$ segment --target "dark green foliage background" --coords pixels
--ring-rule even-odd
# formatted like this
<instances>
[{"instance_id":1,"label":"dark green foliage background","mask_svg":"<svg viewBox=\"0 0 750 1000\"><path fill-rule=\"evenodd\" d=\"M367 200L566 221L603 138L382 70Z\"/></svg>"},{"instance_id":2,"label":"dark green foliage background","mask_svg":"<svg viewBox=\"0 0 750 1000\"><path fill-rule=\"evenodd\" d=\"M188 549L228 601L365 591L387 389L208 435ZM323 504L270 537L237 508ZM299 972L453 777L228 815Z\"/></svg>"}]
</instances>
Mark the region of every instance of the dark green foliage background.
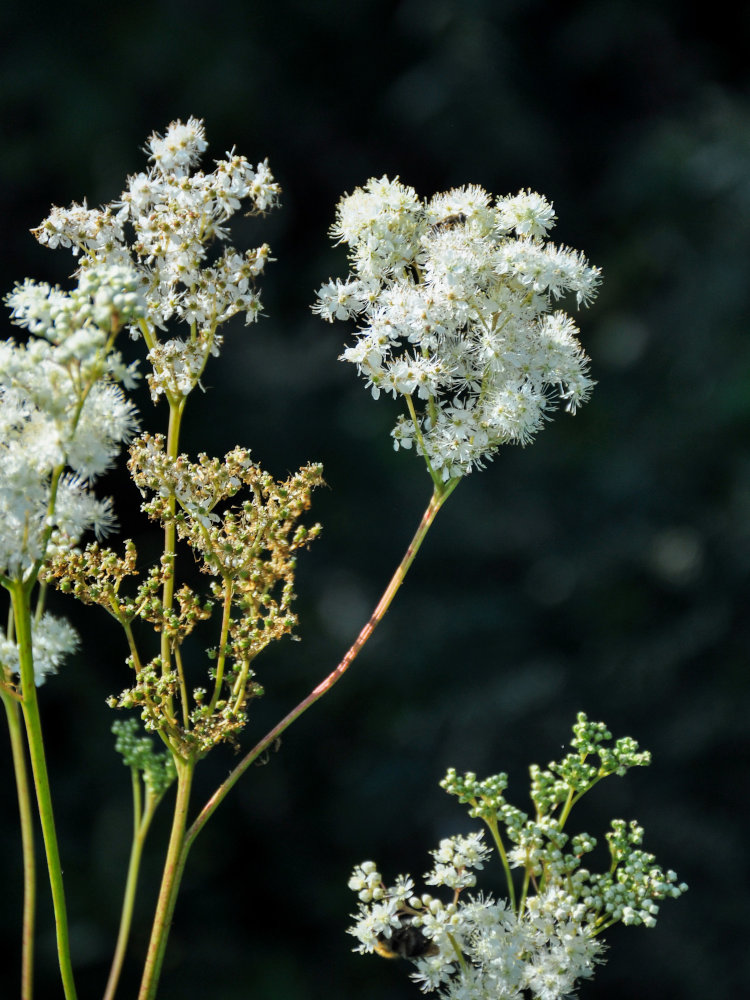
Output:
<instances>
[{"instance_id":1,"label":"dark green foliage background","mask_svg":"<svg viewBox=\"0 0 750 1000\"><path fill-rule=\"evenodd\" d=\"M337 198L374 175L397 174L424 194L473 181L500 195L529 185L553 199L560 219L556 234L605 269L601 297L580 323L599 386L575 420L560 416L529 450L512 450L462 484L437 522L390 614L347 678L288 733L278 754L246 776L196 844L178 906L160 998L317 1000L334 994L372 1000L418 996L400 964L353 956L345 930L353 903L345 884L353 863L374 856L389 875L423 872L438 838L465 827L459 808L436 787L448 764L481 773L508 769L518 804L525 804L527 764L557 756L579 708L654 750L653 767L605 787L581 810L581 824L596 834L613 814L642 820L650 850L692 884L687 897L664 908L657 930L616 930L608 965L580 993L609 1000L740 996L749 972L744 930L748 872L743 822L747 799L750 524L750 354L747 305L750 268L750 109L747 72L748 10L718 3L693 15L680 0L560 3L512 0L157 2L146 4L8 4L1 16L5 53L0 65L3 291L25 276L65 282L73 267L68 253L42 250L27 233L55 203L110 201L144 161L138 150L150 132L191 114L205 118L213 156L235 145L253 160L267 156L285 191L281 212L234 226L237 246L268 240L277 259L263 284L267 317L255 328L236 327L189 409L185 443L218 454L241 442L280 478L307 460L323 461L329 486L315 500L326 532L299 564L300 641L271 652L257 664L267 692L247 737L248 745L303 697L340 658L374 605L428 502L429 480L412 455L392 452L388 436L396 404L372 402L350 368L336 363L347 329L323 325L308 312L317 285L345 269L344 253L325 238ZM127 685L122 639L100 612L57 601L87 638L85 652L42 691L82 1000L101 995L115 930L130 825L129 778L112 753L105 696ZM11 771L4 752L0 785L1 937L16 954L20 911L20 854ZM168 810L163 808L147 860L133 953L121 996L132 998L154 897ZM133 486L117 473L109 481L124 529L153 557ZM47 902L41 915L39 997L58 997ZM199 769L197 801L204 799L233 765L232 754L221 751ZM0 996L17 996L16 961L0 974ZM163 416L144 408L144 423L155 430Z\"/></svg>"}]
</instances>

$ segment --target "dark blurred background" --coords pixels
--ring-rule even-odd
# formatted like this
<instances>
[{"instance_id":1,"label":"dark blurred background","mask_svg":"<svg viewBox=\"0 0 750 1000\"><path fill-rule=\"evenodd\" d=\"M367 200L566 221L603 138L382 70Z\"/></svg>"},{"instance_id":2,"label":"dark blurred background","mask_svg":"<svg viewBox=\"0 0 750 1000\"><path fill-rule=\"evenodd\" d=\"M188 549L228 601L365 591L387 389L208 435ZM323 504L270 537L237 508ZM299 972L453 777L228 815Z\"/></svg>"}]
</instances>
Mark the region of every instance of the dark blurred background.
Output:
<instances>
[{"instance_id":1,"label":"dark blurred background","mask_svg":"<svg viewBox=\"0 0 750 1000\"><path fill-rule=\"evenodd\" d=\"M750 121L747 4L692 8L679 0L558 4L536 0L277 0L273 3L156 1L145 4L7 4L0 18L5 50L0 66L3 292L25 276L64 283L74 267L69 252L43 250L28 233L55 204L109 202L145 163L140 149L149 133L188 115L203 116L214 157L235 145L253 161L267 156L284 189L283 208L264 220L235 220L236 246L270 242L276 259L262 284L267 319L247 330L239 323L188 410L185 446L218 454L242 442L279 478L311 459L324 462L329 489L318 491L314 512L326 530L298 567L300 643L287 642L257 661L266 693L245 739L250 746L334 666L364 623L417 525L431 488L417 458L392 451L388 435L398 404L372 401L352 369L336 361L348 332L344 324L325 325L308 312L317 285L346 271L344 250L330 248L327 233L338 197L374 175L397 174L424 195L471 181L501 195L529 186L553 199L560 220L554 238L584 251L605 275L600 298L579 320L598 388L575 420L561 414L529 449L511 449L460 486L438 519L390 613L347 677L286 734L280 752L245 776L196 843L179 901L159 1000L322 1000L333 994L375 1000L418 996L404 965L353 955L346 929L355 900L345 885L353 864L374 857L387 875L424 872L439 837L468 828L460 807L436 785L449 765L485 774L507 769L517 804L527 804L527 763L558 757L579 708L654 751L654 765L598 788L576 823L597 834L614 814L642 821L648 848L692 885L686 898L664 905L657 929L615 929L608 964L580 992L584 999L742 996L750 972L744 935L748 873L743 821L747 798L750 527L750 356L747 293L750 270ZM116 928L130 826L129 777L110 748L108 696L130 684L123 640L102 612L55 600L88 639L87 648L41 691L82 1000L101 995ZM4 752L0 785L1 939L17 953L21 900L20 854L12 773ZM133 997L153 906L169 809L163 806L150 843L131 957L120 996ZM123 527L152 555L135 488L117 474L109 482ZM59 997L49 908L41 892L39 997ZM196 803L203 801L235 762L223 749L198 768ZM1 997L18 995L16 959L0 979ZM144 406L143 423L156 430L165 416Z\"/></svg>"}]
</instances>

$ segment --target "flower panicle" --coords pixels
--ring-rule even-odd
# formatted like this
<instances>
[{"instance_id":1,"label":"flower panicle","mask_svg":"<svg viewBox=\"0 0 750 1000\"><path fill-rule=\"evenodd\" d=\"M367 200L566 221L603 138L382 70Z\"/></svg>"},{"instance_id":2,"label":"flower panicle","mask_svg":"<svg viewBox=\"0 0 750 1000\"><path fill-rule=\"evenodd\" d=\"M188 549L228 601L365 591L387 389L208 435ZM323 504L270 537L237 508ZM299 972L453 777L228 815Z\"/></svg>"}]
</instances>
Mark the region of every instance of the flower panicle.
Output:
<instances>
[{"instance_id":1,"label":"flower panicle","mask_svg":"<svg viewBox=\"0 0 750 1000\"><path fill-rule=\"evenodd\" d=\"M39 242L51 248L68 247L77 256L82 274L103 265L130 269L136 276L138 293L147 304L146 314L128 320L130 335L147 339L151 368L148 381L155 402L164 393L172 398L183 398L197 386L210 356L218 354L224 338L218 328L235 315L244 315L246 324L256 321L263 307L255 285L271 255L267 243L242 253L227 245L219 255L210 253L213 241L225 244L229 240L228 220L245 205L249 214L263 214L279 205L280 189L265 160L254 166L233 150L217 161L209 174L197 169L207 145L203 121L193 117L184 123L177 119L163 133L152 133L145 150L153 166L128 178L126 190L114 201L100 209L90 209L85 202L65 209L56 207L33 232ZM161 337L172 321L189 327L185 336Z\"/></svg>"},{"instance_id":2,"label":"flower panicle","mask_svg":"<svg viewBox=\"0 0 750 1000\"><path fill-rule=\"evenodd\" d=\"M611 864L598 873L584 866L583 859L594 850L597 840L584 831L569 837L559 806L573 801L599 779L649 762L629 737L614 742L604 723L591 722L580 712L571 743L575 752L546 770L553 793L539 794L539 766L532 766L532 796L537 812L531 818L506 802L507 774L480 779L470 771L461 776L452 768L440 784L488 826L509 878L513 868L523 870L523 891L518 898L512 890L507 901L476 891L478 876L492 855L492 848L482 840L484 831L444 838L432 853L433 866L424 876L425 885L451 889L448 901L427 893L418 894L412 877L404 874L388 886L373 860L356 866L348 884L358 897L358 908L349 931L358 941L355 951L407 958L416 966L411 978L426 992L435 992L446 1000L463 998L520 997L559 1000L571 994L579 980L591 977L604 956L603 932L615 923L654 927L662 899L677 898L688 889L671 869L665 872L642 847L643 829L635 821L613 820L607 836ZM596 754L600 763L595 773L582 768L588 754Z\"/></svg>"},{"instance_id":3,"label":"flower panicle","mask_svg":"<svg viewBox=\"0 0 750 1000\"><path fill-rule=\"evenodd\" d=\"M384 393L408 398L409 412L400 416L392 432L394 448L415 448L425 459L433 477L442 482L484 467L503 444L531 442L558 403L572 414L588 399L594 384L588 374L589 361L578 340L577 324L556 303L571 295L578 306L589 304L596 296L601 274L577 251L551 243L546 237L557 219L552 205L541 195L527 190L495 201L481 188L472 184L421 201L412 188L384 176L341 198L330 234L335 241L348 245L351 273L344 279L330 280L320 288L313 310L325 320L355 320L359 326L354 344L346 348L340 359L354 364L375 398Z\"/></svg>"}]
</instances>

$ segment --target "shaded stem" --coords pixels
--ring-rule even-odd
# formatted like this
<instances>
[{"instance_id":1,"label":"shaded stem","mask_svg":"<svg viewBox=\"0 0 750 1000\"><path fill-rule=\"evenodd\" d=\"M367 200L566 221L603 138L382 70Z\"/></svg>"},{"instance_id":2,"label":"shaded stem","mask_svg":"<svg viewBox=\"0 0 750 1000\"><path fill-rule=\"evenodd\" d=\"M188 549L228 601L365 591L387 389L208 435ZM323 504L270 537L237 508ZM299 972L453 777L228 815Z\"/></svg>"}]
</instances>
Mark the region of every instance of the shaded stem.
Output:
<instances>
[{"instance_id":1,"label":"shaded stem","mask_svg":"<svg viewBox=\"0 0 750 1000\"><path fill-rule=\"evenodd\" d=\"M29 782L19 703L0 687L0 692L5 708L8 724L17 792L22 844L24 893L23 906L21 973L21 1000L31 1000L33 992L34 937L36 904L36 866L33 823Z\"/></svg>"},{"instance_id":2,"label":"shaded stem","mask_svg":"<svg viewBox=\"0 0 750 1000\"><path fill-rule=\"evenodd\" d=\"M248 767L298 718L321 697L329 691L348 669L386 612L403 581L422 543L438 512L460 481L457 477L434 488L431 499L416 531L399 565L379 601L369 620L338 666L301 702L289 713L248 753L211 797L186 833L184 849L186 854L195 838L218 806Z\"/></svg>"},{"instance_id":3,"label":"shaded stem","mask_svg":"<svg viewBox=\"0 0 750 1000\"><path fill-rule=\"evenodd\" d=\"M147 834L156 808L162 796L154 796L147 787L145 812L142 807L141 778L137 768L131 768L133 799L133 836L119 929L116 947L103 1000L113 1000L119 981L131 927L142 854Z\"/></svg>"},{"instance_id":4,"label":"shaded stem","mask_svg":"<svg viewBox=\"0 0 750 1000\"><path fill-rule=\"evenodd\" d=\"M154 1000L157 988L178 891L184 868L187 852L184 847L186 839L187 814L195 764L195 759L184 759L174 756L177 773L177 788L172 827L162 879L138 1000Z\"/></svg>"},{"instance_id":5,"label":"shaded stem","mask_svg":"<svg viewBox=\"0 0 750 1000\"><path fill-rule=\"evenodd\" d=\"M67 914L58 843L54 819L35 681L32 650L30 596L29 588L20 581L13 581L9 589L12 597L21 682L23 714L46 856L55 918L58 958L64 992L66 1000L75 1000L76 994L71 963Z\"/></svg>"}]
</instances>

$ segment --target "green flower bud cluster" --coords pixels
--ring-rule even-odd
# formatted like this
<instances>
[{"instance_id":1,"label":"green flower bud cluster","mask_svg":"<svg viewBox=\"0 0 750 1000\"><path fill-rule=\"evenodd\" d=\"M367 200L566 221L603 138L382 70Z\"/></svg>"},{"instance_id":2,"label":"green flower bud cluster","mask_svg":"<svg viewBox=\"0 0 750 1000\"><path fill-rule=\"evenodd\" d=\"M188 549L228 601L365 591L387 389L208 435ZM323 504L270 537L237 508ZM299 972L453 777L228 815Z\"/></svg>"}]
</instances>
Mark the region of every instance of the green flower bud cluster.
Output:
<instances>
[{"instance_id":1,"label":"green flower bud cluster","mask_svg":"<svg viewBox=\"0 0 750 1000\"><path fill-rule=\"evenodd\" d=\"M115 749L123 758L124 764L132 769L142 773L147 789L156 797L161 797L176 777L174 761L166 751L161 753L154 751L150 738L138 736L139 726L134 718L123 720L116 720L110 728L116 737Z\"/></svg>"}]
</instances>

